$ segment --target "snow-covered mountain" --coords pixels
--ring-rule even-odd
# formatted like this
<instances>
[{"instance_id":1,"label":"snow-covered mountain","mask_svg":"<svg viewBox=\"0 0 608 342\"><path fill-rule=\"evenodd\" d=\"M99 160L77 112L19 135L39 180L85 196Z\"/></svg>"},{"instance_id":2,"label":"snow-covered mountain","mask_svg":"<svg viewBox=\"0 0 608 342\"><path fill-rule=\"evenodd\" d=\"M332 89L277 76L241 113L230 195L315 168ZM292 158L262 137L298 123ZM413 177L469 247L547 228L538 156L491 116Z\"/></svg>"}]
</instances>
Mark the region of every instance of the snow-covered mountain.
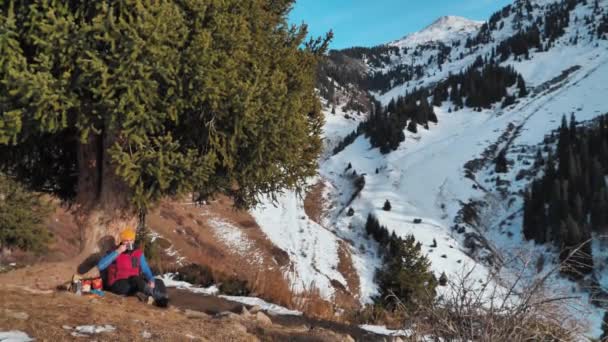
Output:
<instances>
[{"instance_id":1,"label":"snow-covered mountain","mask_svg":"<svg viewBox=\"0 0 608 342\"><path fill-rule=\"evenodd\" d=\"M457 16L443 16L421 31L413 33L389 44L389 45L399 47L414 47L432 42L437 42L448 43L461 40L471 34L478 31L484 22L475 21Z\"/></svg>"},{"instance_id":2,"label":"snow-covered mountain","mask_svg":"<svg viewBox=\"0 0 608 342\"><path fill-rule=\"evenodd\" d=\"M443 272L452 276L466 268L475 267L475 276L482 280L498 264L514 272L522 268L519 256L526 255L528 261L543 258L545 265L555 265L559 260L554 248L548 245L538 246L522 237L522 190L529 185L531 177L518 177L522 170L527 170L545 136L559 127L562 116L574 113L579 121L586 121L608 112L608 7L608 0L517 0L482 23L456 17L442 17L424 30L376 48L357 48L334 52L330 57L332 64L319 87L337 89L356 88L367 91L384 105L396 98L420 89L432 90L452 75L459 74L479 60L514 69L525 80L527 95L518 98L516 86L508 87L506 97L513 96L513 103L500 101L486 108L463 108L456 111L451 98L433 107L439 122L415 133L404 129L405 140L392 152L383 155L363 134L351 134L350 144L336 154L330 153L339 141L354 131L364 118L334 98L323 99L326 109L325 139L328 151L320 161L319 176L310 181L321 193L320 218L311 218L302 199L290 193L280 198L277 208L269 201L253 211L255 218L272 242L289 254L293 266L288 271L295 288L318 287L326 298L334 296L338 282L365 303L378 292L373 278L380 261L376 243L367 237L364 227L367 214L373 213L381 223L399 235L413 234L423 245L437 276ZM580 296L590 322L589 335L599 337L604 310L589 303L589 292L584 286L556 275L550 280L554 291L566 291ZM509 164L509 173L496 175L494 160L500 151L505 151ZM343 273L345 247L358 277L355 286ZM598 266L591 282L608 290L608 278ZM367 77L351 77L339 63L346 60ZM604 265L608 251L597 242L596 265ZM463 211L473 208L475 219L463 221ZM359 193L354 181L361 176L366 180ZM390 211L381 210L386 199L393 205ZM544 271L536 270L527 275L533 277ZM526 41L525 49L517 45Z\"/></svg>"}]
</instances>

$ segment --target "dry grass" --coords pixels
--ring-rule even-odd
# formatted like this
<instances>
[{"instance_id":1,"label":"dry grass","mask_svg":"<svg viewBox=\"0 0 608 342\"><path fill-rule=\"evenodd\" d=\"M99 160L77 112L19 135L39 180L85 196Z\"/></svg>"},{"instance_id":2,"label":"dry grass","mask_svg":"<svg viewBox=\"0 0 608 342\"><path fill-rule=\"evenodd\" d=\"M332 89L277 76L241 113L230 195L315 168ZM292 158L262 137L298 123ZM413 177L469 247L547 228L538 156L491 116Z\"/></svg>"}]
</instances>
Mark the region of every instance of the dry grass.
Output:
<instances>
[{"instance_id":1,"label":"dry grass","mask_svg":"<svg viewBox=\"0 0 608 342\"><path fill-rule=\"evenodd\" d=\"M350 250L348 243L344 241L339 241L338 252L339 260L337 269L346 281L346 286L336 281L331 282L335 289L334 301L335 305L349 313L361 310L361 305L359 301L360 295L360 282L359 275L356 270L353 263ZM341 321L349 321L350 314L347 314L340 318Z\"/></svg>"},{"instance_id":2,"label":"dry grass","mask_svg":"<svg viewBox=\"0 0 608 342\"><path fill-rule=\"evenodd\" d=\"M288 286L284 279L284 275L278 278L276 274L272 273L270 275L260 272L252 285L252 292L256 294L261 294L260 297L283 306L305 313L307 316L319 319L339 321L335 314L335 304L323 299L318 289L314 284L310 284L304 291L297 291L292 287ZM266 296L267 293L272 293L271 297Z\"/></svg>"},{"instance_id":3,"label":"dry grass","mask_svg":"<svg viewBox=\"0 0 608 342\"><path fill-rule=\"evenodd\" d=\"M306 195L304 202L304 209L307 216L316 223L321 224L321 219L324 213L323 200L323 193L325 186L323 182L318 182L320 183L315 184L311 189Z\"/></svg>"},{"instance_id":4,"label":"dry grass","mask_svg":"<svg viewBox=\"0 0 608 342\"><path fill-rule=\"evenodd\" d=\"M293 307L294 294L292 290L282 274L273 272L268 273L258 270L251 284L251 288L252 292L259 295L263 298L271 301L277 304L287 307Z\"/></svg>"},{"instance_id":5,"label":"dry grass","mask_svg":"<svg viewBox=\"0 0 608 342\"><path fill-rule=\"evenodd\" d=\"M354 299L358 299L360 291L360 281L359 276L355 268L353 263L349 246L346 241L340 241L338 251L339 260L337 269L342 275L345 279L347 283L348 290L347 291Z\"/></svg>"},{"instance_id":6,"label":"dry grass","mask_svg":"<svg viewBox=\"0 0 608 342\"><path fill-rule=\"evenodd\" d=\"M318 288L312 283L303 291L295 296L293 300L295 309L304 312L307 316L320 319L331 320L338 320L335 314L335 305L323 299Z\"/></svg>"}]
</instances>

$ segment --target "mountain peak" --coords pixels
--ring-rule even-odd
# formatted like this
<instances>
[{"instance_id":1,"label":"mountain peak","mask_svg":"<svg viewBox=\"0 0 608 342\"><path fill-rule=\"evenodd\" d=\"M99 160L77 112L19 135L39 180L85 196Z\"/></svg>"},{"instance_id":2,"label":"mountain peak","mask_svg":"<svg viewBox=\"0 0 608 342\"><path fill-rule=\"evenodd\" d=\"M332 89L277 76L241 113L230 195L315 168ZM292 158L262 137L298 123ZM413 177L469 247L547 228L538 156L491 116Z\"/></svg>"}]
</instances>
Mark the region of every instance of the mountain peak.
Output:
<instances>
[{"instance_id":1,"label":"mountain peak","mask_svg":"<svg viewBox=\"0 0 608 342\"><path fill-rule=\"evenodd\" d=\"M483 22L475 21L463 17L455 16L442 16L421 31L410 34L401 39L389 44L401 47L406 46L413 46L435 41L440 41L444 42L459 39L479 29Z\"/></svg>"},{"instance_id":2,"label":"mountain peak","mask_svg":"<svg viewBox=\"0 0 608 342\"><path fill-rule=\"evenodd\" d=\"M447 15L449 16L443 16L434 21L431 25L424 29L426 30L437 27L440 28L449 29L461 27L469 25L477 25L480 23L463 17L457 16L453 16Z\"/></svg>"}]
</instances>

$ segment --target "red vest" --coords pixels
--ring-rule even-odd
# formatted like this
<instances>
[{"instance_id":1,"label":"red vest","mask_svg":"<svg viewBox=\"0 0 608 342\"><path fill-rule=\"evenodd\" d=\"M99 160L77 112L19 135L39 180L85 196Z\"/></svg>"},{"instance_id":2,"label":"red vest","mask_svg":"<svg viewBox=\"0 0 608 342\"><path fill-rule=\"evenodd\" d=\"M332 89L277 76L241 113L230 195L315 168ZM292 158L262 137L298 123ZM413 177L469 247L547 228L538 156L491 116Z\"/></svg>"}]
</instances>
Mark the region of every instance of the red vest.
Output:
<instances>
[{"instance_id":1,"label":"red vest","mask_svg":"<svg viewBox=\"0 0 608 342\"><path fill-rule=\"evenodd\" d=\"M112 286L112 284L118 280L124 279L128 279L129 277L136 276L140 275L140 260L142 253L141 249L136 249L129 253L127 252L120 254L108 268L107 275L107 287Z\"/></svg>"}]
</instances>

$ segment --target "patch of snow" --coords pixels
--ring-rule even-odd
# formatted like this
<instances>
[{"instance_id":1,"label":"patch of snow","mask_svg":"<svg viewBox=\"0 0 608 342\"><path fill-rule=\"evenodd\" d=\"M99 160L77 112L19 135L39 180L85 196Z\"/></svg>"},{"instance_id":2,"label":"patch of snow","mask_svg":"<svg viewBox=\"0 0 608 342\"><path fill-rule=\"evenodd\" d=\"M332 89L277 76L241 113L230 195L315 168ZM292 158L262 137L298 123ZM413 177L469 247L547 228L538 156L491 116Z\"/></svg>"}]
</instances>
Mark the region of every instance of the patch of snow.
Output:
<instances>
[{"instance_id":1,"label":"patch of snow","mask_svg":"<svg viewBox=\"0 0 608 342\"><path fill-rule=\"evenodd\" d=\"M386 326L382 326L365 324L364 325L360 325L358 326L362 329L376 334L388 336L404 336L408 337L411 335L411 331L409 330L404 329L400 330L391 330L386 328Z\"/></svg>"},{"instance_id":2,"label":"patch of snow","mask_svg":"<svg viewBox=\"0 0 608 342\"><path fill-rule=\"evenodd\" d=\"M164 283L166 287L173 287L187 290L194 293L208 295L215 295L219 293L219 290L215 284L207 288L197 287L187 282L183 281L173 280L175 274L171 273L167 273L159 277Z\"/></svg>"},{"instance_id":3,"label":"patch of snow","mask_svg":"<svg viewBox=\"0 0 608 342\"><path fill-rule=\"evenodd\" d=\"M256 251L255 246L252 241L250 241L240 228L227 221L217 217L214 217L207 220L207 223L211 226L216 237L222 241L228 246L230 250L235 252L242 256L246 256L255 263L260 265L263 263L263 259Z\"/></svg>"},{"instance_id":4,"label":"patch of snow","mask_svg":"<svg viewBox=\"0 0 608 342\"><path fill-rule=\"evenodd\" d=\"M83 326L78 326L74 328L72 335L78 337L94 335L104 333L110 333L115 331L117 329L111 325L81 325Z\"/></svg>"},{"instance_id":5,"label":"patch of snow","mask_svg":"<svg viewBox=\"0 0 608 342\"><path fill-rule=\"evenodd\" d=\"M25 342L34 341L29 335L21 331L13 330L11 331L0 331L0 342Z\"/></svg>"},{"instance_id":6,"label":"patch of snow","mask_svg":"<svg viewBox=\"0 0 608 342\"><path fill-rule=\"evenodd\" d=\"M251 306L258 306L269 313L275 315L291 315L298 316L302 315L302 312L294 310L291 310L281 306L267 302L261 299L256 297L234 296L220 295L219 297L235 302L236 302Z\"/></svg>"}]
</instances>

